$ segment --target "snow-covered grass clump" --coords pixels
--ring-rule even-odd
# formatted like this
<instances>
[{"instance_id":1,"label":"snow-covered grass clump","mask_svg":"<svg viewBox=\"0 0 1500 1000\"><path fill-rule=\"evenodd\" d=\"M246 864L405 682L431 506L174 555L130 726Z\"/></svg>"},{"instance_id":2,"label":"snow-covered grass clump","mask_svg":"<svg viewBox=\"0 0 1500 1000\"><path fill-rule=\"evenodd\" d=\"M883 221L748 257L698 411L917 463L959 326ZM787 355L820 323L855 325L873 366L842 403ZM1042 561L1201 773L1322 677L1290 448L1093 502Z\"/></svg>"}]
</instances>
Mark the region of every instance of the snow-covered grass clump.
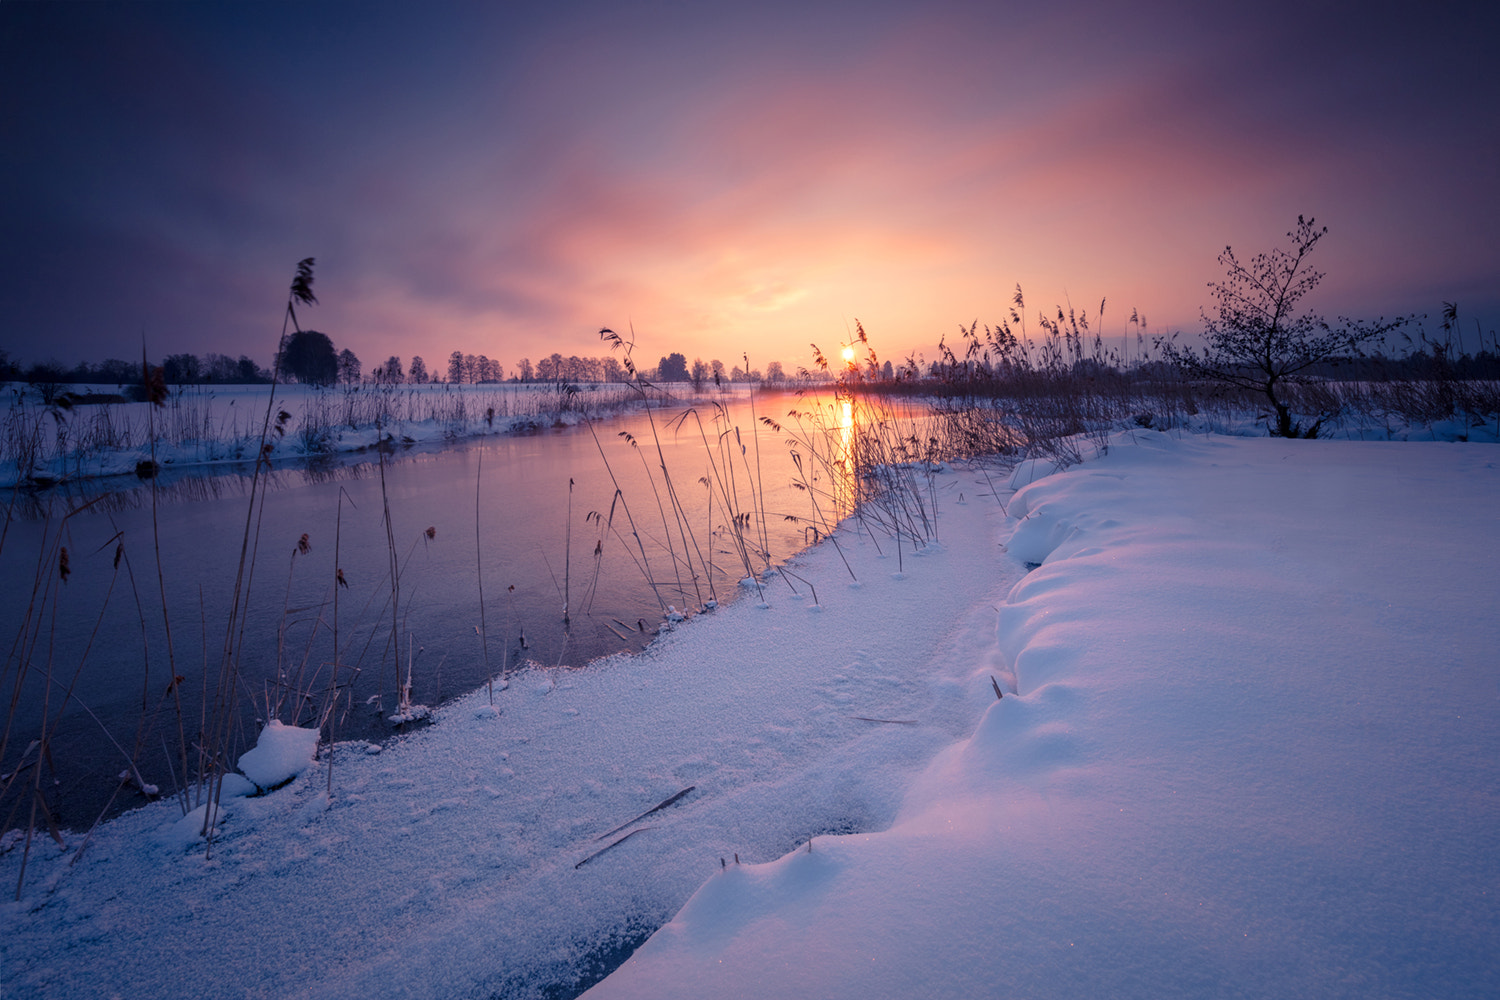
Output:
<instances>
[{"instance_id":1,"label":"snow-covered grass clump","mask_svg":"<svg viewBox=\"0 0 1500 1000\"><path fill-rule=\"evenodd\" d=\"M319 729L289 726L272 718L262 731L255 746L240 757L237 768L263 792L281 787L306 770L315 755L320 735Z\"/></svg>"}]
</instances>

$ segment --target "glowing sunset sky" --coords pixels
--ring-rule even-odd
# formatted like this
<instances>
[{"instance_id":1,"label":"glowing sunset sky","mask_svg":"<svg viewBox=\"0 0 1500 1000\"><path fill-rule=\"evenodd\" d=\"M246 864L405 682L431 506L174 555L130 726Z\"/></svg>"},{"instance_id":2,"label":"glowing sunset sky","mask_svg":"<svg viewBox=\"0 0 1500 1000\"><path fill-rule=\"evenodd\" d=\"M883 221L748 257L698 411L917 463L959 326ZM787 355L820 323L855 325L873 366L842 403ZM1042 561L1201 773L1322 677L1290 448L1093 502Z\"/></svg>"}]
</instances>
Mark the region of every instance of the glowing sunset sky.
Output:
<instances>
[{"instance_id":1,"label":"glowing sunset sky","mask_svg":"<svg viewBox=\"0 0 1500 1000\"><path fill-rule=\"evenodd\" d=\"M138 357L143 333L153 354L217 351L269 363L295 261L316 256L319 305L303 319L372 366L390 353L439 366L454 348L499 359L604 353L597 329L634 327L646 365L665 353L810 365L809 340L833 351L859 318L885 358L924 351L968 321L999 322L1021 283L1030 315L1064 302L1093 314L1105 297L1104 332L1119 337L1135 307L1156 331L1195 331L1225 244L1247 255L1280 243L1301 212L1330 227L1315 263L1329 274L1313 305L1331 314L1437 313L1445 299L1490 328L1500 324L1500 20L1491 4L1276 3L985 3L981 4L31 3L0 3L0 346L22 361Z\"/></svg>"}]
</instances>

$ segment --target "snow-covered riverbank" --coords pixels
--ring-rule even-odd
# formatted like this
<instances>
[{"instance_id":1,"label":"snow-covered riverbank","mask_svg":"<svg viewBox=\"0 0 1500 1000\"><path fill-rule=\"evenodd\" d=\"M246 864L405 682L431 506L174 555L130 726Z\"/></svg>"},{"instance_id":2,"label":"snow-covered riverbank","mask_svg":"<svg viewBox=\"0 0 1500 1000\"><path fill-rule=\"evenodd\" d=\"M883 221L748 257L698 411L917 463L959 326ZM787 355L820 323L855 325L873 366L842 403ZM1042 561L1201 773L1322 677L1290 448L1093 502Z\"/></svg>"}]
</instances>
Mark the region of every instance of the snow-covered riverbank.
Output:
<instances>
[{"instance_id":1,"label":"snow-covered riverbank","mask_svg":"<svg viewBox=\"0 0 1500 1000\"><path fill-rule=\"evenodd\" d=\"M1150 431L1116 436L1109 454L996 499L983 475L963 469L942 474L941 544L917 558L847 527L794 564L812 587L739 602L664 637L645 656L570 672L521 674L490 704L482 691L443 709L436 724L375 755L354 744L338 749L332 800L321 760L283 790L232 802L210 859L165 802L108 823L76 866L47 842L35 847L22 900L0 908L6 997L456 997L527 996L589 973L670 920L592 997L1487 996L1500 991L1500 730L1498 457L1490 446L1179 437ZM0 871L14 885L21 853L9 844ZM690 786L671 806L627 823Z\"/></svg>"},{"instance_id":2,"label":"snow-covered riverbank","mask_svg":"<svg viewBox=\"0 0 1500 1000\"><path fill-rule=\"evenodd\" d=\"M554 383L451 385L441 383L409 386L369 385L324 388L297 384L276 386L269 426L267 405L274 387L267 384L174 387L163 406L123 401L100 403L99 387L78 386L60 398L66 405L43 406L39 397L12 384L9 405L0 418L0 487L26 483L49 483L136 475L139 464L154 461L161 470L209 472L216 466L253 463L264 434L273 462L296 462L369 451L382 442L395 446L440 444L465 439L579 424L587 416L611 415L637 406L643 394L623 384L562 385ZM651 390L653 401L663 393Z\"/></svg>"}]
</instances>

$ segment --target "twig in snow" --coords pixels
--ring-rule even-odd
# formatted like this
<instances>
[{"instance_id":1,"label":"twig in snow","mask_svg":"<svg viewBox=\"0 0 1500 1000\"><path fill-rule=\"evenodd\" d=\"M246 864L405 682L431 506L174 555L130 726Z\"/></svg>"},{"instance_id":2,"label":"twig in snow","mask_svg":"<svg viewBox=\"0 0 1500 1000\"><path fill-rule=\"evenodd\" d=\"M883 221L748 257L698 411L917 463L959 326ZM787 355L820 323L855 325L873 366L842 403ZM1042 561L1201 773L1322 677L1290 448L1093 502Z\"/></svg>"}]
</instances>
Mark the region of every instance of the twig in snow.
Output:
<instances>
[{"instance_id":1,"label":"twig in snow","mask_svg":"<svg viewBox=\"0 0 1500 1000\"><path fill-rule=\"evenodd\" d=\"M575 865L576 870L616 846L617 846L640 832L655 828L647 826L636 829L585 858Z\"/></svg>"},{"instance_id":2,"label":"twig in snow","mask_svg":"<svg viewBox=\"0 0 1500 1000\"><path fill-rule=\"evenodd\" d=\"M652 808L606 833L596 837L596 842L617 833L644 818L672 805L694 790L696 786L688 786Z\"/></svg>"}]
</instances>

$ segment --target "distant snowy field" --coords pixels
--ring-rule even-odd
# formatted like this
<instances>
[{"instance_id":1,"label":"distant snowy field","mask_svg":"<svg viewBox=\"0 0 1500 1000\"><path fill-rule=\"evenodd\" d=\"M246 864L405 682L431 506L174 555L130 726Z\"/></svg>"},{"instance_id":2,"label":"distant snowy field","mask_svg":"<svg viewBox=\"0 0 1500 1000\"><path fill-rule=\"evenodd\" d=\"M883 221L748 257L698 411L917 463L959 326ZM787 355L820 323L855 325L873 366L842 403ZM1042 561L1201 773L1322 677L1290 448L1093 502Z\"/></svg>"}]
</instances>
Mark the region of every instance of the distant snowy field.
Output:
<instances>
[{"instance_id":1,"label":"distant snowy field","mask_svg":"<svg viewBox=\"0 0 1500 1000\"><path fill-rule=\"evenodd\" d=\"M590 998L799 997L1490 997L1500 995L1500 516L1500 456L1491 445L1247 439L1140 432L1116 434L1108 453L1062 473L1022 466L1016 495L990 496L985 477L963 467L940 474L941 544L903 562L848 523L836 536L858 582L827 542L794 563L819 596L772 588L766 607L745 599L666 635L642 656L575 671L523 673L490 704L482 690L439 711L436 724L383 750L341 744L329 800L326 767L284 726L246 766L264 782L301 770L286 788L230 802L211 858L169 802L109 822L75 866L46 839L34 846L22 901L0 905L0 983L9 997L523 997L567 988L659 928ZM14 886L22 852L10 842L0 872ZM690 786L671 806L634 818Z\"/></svg>"}]
</instances>

